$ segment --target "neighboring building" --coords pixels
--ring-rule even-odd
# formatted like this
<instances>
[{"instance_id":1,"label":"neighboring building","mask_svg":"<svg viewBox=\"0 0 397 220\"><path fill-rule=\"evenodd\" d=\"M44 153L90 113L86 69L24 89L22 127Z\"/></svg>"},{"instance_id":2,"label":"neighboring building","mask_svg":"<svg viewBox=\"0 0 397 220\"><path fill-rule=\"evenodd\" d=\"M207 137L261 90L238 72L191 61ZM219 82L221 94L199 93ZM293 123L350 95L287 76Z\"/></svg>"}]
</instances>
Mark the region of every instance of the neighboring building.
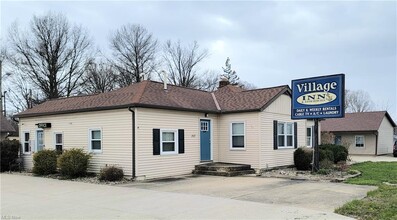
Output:
<instances>
[{"instance_id":1,"label":"neighboring building","mask_svg":"<svg viewBox=\"0 0 397 220\"><path fill-rule=\"evenodd\" d=\"M389 154L393 152L393 132L396 125L390 116L386 111L379 111L375 112L346 113L344 118L327 119L327 120L321 122L321 131L333 133L335 137L334 143L339 144L344 143L349 145L349 154L366 155L376 155Z\"/></svg>"},{"instance_id":2,"label":"neighboring building","mask_svg":"<svg viewBox=\"0 0 397 220\"><path fill-rule=\"evenodd\" d=\"M21 141L23 145L23 155L25 168L32 169L32 153L44 149L59 149L82 148L92 153L90 171L97 172L106 165L117 165L123 168L126 175L143 178L157 178L191 173L195 165L208 161L248 164L257 170L293 164L293 152L295 147L307 145L306 126L311 127L310 121L302 120L292 121L290 114L291 92L288 86L249 90L244 90L236 86L225 85L213 93L149 81L144 81L115 91L94 95L56 99L48 101L18 114Z\"/></svg>"},{"instance_id":3,"label":"neighboring building","mask_svg":"<svg viewBox=\"0 0 397 220\"><path fill-rule=\"evenodd\" d=\"M0 126L1 124L0 131L0 141L5 139L9 137L12 134L16 133L16 129L14 128L9 120L1 114L0 115Z\"/></svg>"}]
</instances>

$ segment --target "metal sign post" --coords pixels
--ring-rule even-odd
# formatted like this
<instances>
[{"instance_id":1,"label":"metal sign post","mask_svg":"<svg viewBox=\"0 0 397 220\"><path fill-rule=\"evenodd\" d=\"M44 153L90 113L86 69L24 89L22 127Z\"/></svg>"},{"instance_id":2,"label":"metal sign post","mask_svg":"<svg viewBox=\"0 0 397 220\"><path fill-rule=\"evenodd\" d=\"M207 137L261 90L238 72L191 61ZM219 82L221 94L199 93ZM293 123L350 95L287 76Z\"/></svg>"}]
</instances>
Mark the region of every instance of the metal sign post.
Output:
<instances>
[{"instance_id":1,"label":"metal sign post","mask_svg":"<svg viewBox=\"0 0 397 220\"><path fill-rule=\"evenodd\" d=\"M312 172L316 172L320 169L319 164L319 146L318 129L319 119L314 119L314 148L313 155L314 153L313 161Z\"/></svg>"}]
</instances>

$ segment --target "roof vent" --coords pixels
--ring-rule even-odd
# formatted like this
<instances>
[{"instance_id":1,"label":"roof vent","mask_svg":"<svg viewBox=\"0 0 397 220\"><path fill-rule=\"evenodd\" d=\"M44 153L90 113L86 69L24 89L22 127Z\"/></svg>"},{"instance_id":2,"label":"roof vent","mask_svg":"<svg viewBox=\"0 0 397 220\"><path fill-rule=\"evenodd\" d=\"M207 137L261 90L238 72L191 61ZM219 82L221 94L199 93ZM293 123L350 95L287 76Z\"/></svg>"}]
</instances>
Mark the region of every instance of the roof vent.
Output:
<instances>
[{"instance_id":1,"label":"roof vent","mask_svg":"<svg viewBox=\"0 0 397 220\"><path fill-rule=\"evenodd\" d=\"M164 90L167 90L167 83L168 79L166 71L162 70L161 72L163 76L164 88Z\"/></svg>"}]
</instances>

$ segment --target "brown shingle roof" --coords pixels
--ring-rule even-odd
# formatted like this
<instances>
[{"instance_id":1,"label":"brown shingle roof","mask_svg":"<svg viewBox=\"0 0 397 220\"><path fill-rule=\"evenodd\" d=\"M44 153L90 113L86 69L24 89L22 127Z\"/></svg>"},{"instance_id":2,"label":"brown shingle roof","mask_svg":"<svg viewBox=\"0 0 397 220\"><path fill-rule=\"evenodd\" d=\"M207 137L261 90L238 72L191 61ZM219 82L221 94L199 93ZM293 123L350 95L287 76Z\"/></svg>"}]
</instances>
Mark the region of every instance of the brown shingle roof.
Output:
<instances>
[{"instance_id":1,"label":"brown shingle roof","mask_svg":"<svg viewBox=\"0 0 397 220\"><path fill-rule=\"evenodd\" d=\"M289 86L284 86L265 89L251 90L246 91L233 86L227 86L218 90L214 95L209 92L182 87L169 85L167 90L163 90L163 83L148 81L144 81L110 92L93 95L54 99L43 103L16 115L18 117L27 117L52 114L56 114L98 110L124 108L129 107L146 107L183 110L213 113L243 111L261 110L275 99L279 95L289 90ZM217 108L216 100L219 103L220 109Z\"/></svg>"},{"instance_id":2,"label":"brown shingle roof","mask_svg":"<svg viewBox=\"0 0 397 220\"><path fill-rule=\"evenodd\" d=\"M231 112L245 111L258 110L262 110L270 104L279 95L289 91L289 86L283 86L268 88L259 89L251 90L244 90L232 85L228 85L217 90L215 93L217 100L222 111L226 113Z\"/></svg>"},{"instance_id":3,"label":"brown shingle roof","mask_svg":"<svg viewBox=\"0 0 397 220\"><path fill-rule=\"evenodd\" d=\"M0 118L0 131L1 133L12 132L16 132L15 128L14 128L11 124L1 113Z\"/></svg>"},{"instance_id":4,"label":"brown shingle roof","mask_svg":"<svg viewBox=\"0 0 397 220\"><path fill-rule=\"evenodd\" d=\"M356 131L376 131L378 130L383 119L386 115L393 127L397 126L386 111L378 111L376 112L372 112L350 113L346 113L344 118L339 118L327 119L321 122L321 131L335 132Z\"/></svg>"}]
</instances>

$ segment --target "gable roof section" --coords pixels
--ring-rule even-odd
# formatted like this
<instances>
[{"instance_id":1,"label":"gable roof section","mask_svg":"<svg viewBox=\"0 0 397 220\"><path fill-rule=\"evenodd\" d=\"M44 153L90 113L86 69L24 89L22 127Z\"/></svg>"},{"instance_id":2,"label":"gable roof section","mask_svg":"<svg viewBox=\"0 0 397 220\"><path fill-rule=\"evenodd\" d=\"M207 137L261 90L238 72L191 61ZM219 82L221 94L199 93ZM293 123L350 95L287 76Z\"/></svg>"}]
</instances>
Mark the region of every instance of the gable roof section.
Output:
<instances>
[{"instance_id":1,"label":"gable roof section","mask_svg":"<svg viewBox=\"0 0 397 220\"><path fill-rule=\"evenodd\" d=\"M220 108L223 113L241 112L248 111L253 111L262 110L270 104L277 98L282 94L286 93L290 94L288 85L275 87L259 89L249 90L244 90L231 85L228 85L217 90L215 93L216 98L219 104Z\"/></svg>"},{"instance_id":2,"label":"gable roof section","mask_svg":"<svg viewBox=\"0 0 397 220\"><path fill-rule=\"evenodd\" d=\"M94 95L80 96L50 100L18 114L15 116L19 118L36 116L78 112L125 108L130 107L141 107L182 110L188 111L212 113L222 113L249 111L258 111L262 110L279 96L289 90L289 86L283 86L271 88L252 90L246 90L233 86L226 86L213 93L195 89L169 85L167 90L163 90L163 83L148 81L144 81L113 91Z\"/></svg>"},{"instance_id":3,"label":"gable roof section","mask_svg":"<svg viewBox=\"0 0 397 220\"><path fill-rule=\"evenodd\" d=\"M395 123L390 116L386 111L377 111L375 112L370 112L350 113L346 113L344 118L337 118L327 119L321 122L321 131L334 132L362 131L378 131L379 128L384 117L385 117L389 120L393 127L397 127Z\"/></svg>"},{"instance_id":4,"label":"gable roof section","mask_svg":"<svg viewBox=\"0 0 397 220\"><path fill-rule=\"evenodd\" d=\"M8 120L1 114L0 115L0 131L1 133L12 132L16 132L15 128L14 128Z\"/></svg>"}]
</instances>

